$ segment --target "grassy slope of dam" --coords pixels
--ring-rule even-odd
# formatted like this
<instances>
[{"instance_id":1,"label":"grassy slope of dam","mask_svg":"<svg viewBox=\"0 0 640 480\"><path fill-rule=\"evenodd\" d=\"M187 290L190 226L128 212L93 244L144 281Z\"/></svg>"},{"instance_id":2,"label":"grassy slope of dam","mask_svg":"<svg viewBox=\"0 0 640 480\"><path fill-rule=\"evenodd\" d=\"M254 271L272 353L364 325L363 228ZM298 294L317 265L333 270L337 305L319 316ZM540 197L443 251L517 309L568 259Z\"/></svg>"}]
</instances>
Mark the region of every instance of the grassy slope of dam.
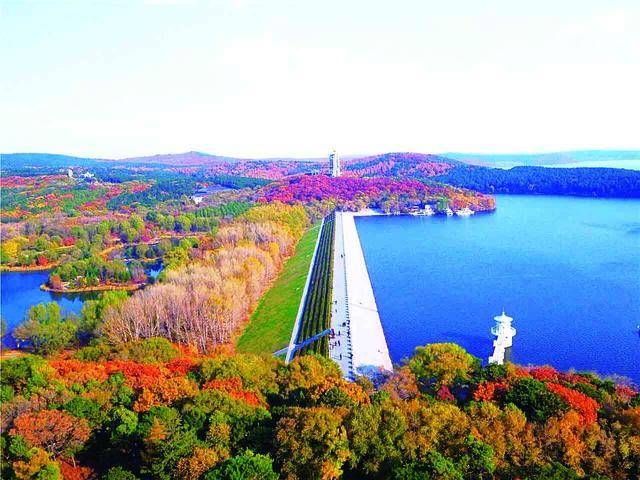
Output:
<instances>
[{"instance_id":1,"label":"grassy slope of dam","mask_svg":"<svg viewBox=\"0 0 640 480\"><path fill-rule=\"evenodd\" d=\"M285 264L280 274L271 287L263 296L250 321L237 343L237 351L254 353L273 352L286 346L290 339L293 326L297 313L317 238L320 231L320 222L309 229L303 236L297 245L295 253Z\"/></svg>"},{"instance_id":2,"label":"grassy slope of dam","mask_svg":"<svg viewBox=\"0 0 640 480\"><path fill-rule=\"evenodd\" d=\"M325 218L323 229L320 236L316 261L311 276L311 280L304 307L301 323L296 342L300 343L330 327L331 320L332 276L335 227L335 212ZM295 352L299 354L311 353L318 353L328 356L329 351L328 344L328 339L326 336Z\"/></svg>"}]
</instances>

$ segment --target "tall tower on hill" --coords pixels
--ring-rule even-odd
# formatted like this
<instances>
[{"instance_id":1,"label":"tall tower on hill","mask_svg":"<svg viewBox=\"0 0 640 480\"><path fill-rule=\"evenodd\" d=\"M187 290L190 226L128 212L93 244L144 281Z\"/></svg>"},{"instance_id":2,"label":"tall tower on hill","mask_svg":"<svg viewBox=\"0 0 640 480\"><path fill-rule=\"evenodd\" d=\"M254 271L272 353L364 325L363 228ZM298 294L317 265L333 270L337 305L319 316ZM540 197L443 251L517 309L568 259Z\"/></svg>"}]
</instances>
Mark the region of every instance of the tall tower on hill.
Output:
<instances>
[{"instance_id":1,"label":"tall tower on hill","mask_svg":"<svg viewBox=\"0 0 640 480\"><path fill-rule=\"evenodd\" d=\"M335 149L329 154L329 165L332 177L339 177L341 174L340 161L339 157Z\"/></svg>"}]
</instances>

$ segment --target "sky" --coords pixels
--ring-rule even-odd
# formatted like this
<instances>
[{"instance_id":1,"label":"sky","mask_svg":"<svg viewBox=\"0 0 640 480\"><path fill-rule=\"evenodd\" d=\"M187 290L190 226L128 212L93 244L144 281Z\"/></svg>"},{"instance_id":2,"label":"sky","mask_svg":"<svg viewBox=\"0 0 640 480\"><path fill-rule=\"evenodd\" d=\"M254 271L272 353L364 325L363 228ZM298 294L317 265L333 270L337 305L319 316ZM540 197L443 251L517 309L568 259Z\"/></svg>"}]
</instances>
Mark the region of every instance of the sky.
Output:
<instances>
[{"instance_id":1,"label":"sky","mask_svg":"<svg viewBox=\"0 0 640 480\"><path fill-rule=\"evenodd\" d=\"M579 149L639 149L640 137L640 3L636 0L525 0L307 1L252 0L218 1L0 1L0 152L43 152L114 158L194 150L241 157L323 157L334 147L341 153L364 154L397 151L438 152L534 152Z\"/></svg>"}]
</instances>

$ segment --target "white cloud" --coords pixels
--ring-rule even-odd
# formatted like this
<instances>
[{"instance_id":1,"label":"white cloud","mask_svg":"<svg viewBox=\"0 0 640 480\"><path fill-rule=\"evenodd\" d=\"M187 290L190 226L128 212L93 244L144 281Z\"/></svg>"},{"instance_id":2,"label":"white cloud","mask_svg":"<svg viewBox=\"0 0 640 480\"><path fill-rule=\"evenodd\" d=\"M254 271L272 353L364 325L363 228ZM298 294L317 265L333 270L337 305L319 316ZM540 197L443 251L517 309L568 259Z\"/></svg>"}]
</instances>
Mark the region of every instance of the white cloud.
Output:
<instances>
[{"instance_id":1,"label":"white cloud","mask_svg":"<svg viewBox=\"0 0 640 480\"><path fill-rule=\"evenodd\" d=\"M3 114L0 118L0 151L50 151L102 156L125 156L195 149L238 156L323 155L333 146L347 154L398 150L435 151L523 151L602 147L638 148L637 113L640 109L640 70L638 34L634 26L640 23L636 10L611 10L602 15L577 15L571 24L560 23L555 10L546 12L549 23L529 15L521 28L500 17L483 20L482 31L461 27L460 16L431 19L441 26L435 31L417 23L412 31L406 18L395 26L383 19L368 26L365 20L349 30L299 14L293 18L266 14L264 5L254 13L231 15L216 10L192 23L195 9L152 9L160 24L130 21L122 31L115 30L121 23L109 24L108 47L91 37L91 24L84 41L97 49L76 49L75 32L66 44L36 43L29 58L15 54L7 76L0 77L0 98ZM21 36L23 43L37 37L33 32ZM114 39L124 45L120 50L112 46Z\"/></svg>"},{"instance_id":2,"label":"white cloud","mask_svg":"<svg viewBox=\"0 0 640 480\"><path fill-rule=\"evenodd\" d=\"M608 11L582 18L576 19L566 25L565 32L569 37L576 37L608 35L623 35L631 32L632 29L637 29L639 19L637 14L628 10L618 9Z\"/></svg>"},{"instance_id":3,"label":"white cloud","mask_svg":"<svg viewBox=\"0 0 640 480\"><path fill-rule=\"evenodd\" d=\"M144 0L143 4L150 5L169 5L186 6L198 4L198 0Z\"/></svg>"}]
</instances>

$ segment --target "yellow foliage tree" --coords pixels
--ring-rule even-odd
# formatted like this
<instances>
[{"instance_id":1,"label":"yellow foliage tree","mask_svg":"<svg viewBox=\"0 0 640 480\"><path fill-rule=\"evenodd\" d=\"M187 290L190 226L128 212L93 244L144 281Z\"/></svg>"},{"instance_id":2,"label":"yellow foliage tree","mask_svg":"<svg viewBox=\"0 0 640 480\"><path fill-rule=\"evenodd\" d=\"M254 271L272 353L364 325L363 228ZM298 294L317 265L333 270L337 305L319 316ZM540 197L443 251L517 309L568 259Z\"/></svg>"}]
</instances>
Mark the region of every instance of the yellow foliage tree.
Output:
<instances>
[{"instance_id":1,"label":"yellow foliage tree","mask_svg":"<svg viewBox=\"0 0 640 480\"><path fill-rule=\"evenodd\" d=\"M36 478L45 478L53 480L62 478L60 473L59 464L51 459L51 455L44 450L39 448L33 448L30 453L30 458L26 461L17 461L13 463L13 469L15 474L15 478L19 480L28 480Z\"/></svg>"},{"instance_id":2,"label":"yellow foliage tree","mask_svg":"<svg viewBox=\"0 0 640 480\"><path fill-rule=\"evenodd\" d=\"M17 257L20 250L20 244L15 239L11 239L0 243L0 259L2 259L2 263L13 263Z\"/></svg>"}]
</instances>

